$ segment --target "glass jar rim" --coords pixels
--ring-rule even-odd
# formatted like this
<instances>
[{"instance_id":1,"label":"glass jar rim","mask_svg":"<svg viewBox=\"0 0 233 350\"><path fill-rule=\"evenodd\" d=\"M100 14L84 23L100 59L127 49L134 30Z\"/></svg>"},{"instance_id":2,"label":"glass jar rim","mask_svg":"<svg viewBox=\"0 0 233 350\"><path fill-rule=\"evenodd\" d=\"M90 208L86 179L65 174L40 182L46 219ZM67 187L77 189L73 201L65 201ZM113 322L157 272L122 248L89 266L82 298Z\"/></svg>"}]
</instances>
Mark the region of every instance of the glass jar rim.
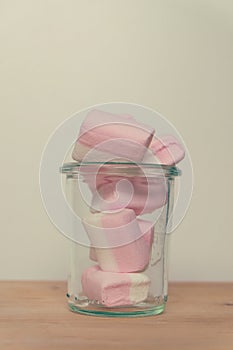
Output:
<instances>
[{"instance_id":1,"label":"glass jar rim","mask_svg":"<svg viewBox=\"0 0 233 350\"><path fill-rule=\"evenodd\" d=\"M125 172L140 176L158 176L171 177L180 176L182 173L180 169L173 165L169 165L149 163L141 163L125 162L74 162L64 163L59 169L62 174L66 174L67 176L71 176L76 175L81 173L84 174L96 174L96 169L98 169L98 173L102 173L106 174L106 172L113 174L117 174ZM137 172L139 168L143 173Z\"/></svg>"}]
</instances>

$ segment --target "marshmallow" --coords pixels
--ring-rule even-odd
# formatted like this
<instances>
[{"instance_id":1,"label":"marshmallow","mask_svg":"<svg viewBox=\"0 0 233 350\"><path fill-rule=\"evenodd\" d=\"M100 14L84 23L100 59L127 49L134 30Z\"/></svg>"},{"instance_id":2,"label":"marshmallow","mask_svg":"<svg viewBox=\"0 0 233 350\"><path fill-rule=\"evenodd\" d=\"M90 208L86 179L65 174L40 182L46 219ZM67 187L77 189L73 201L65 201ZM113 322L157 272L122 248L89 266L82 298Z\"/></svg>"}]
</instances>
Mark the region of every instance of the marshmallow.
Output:
<instances>
[{"instance_id":1,"label":"marshmallow","mask_svg":"<svg viewBox=\"0 0 233 350\"><path fill-rule=\"evenodd\" d=\"M133 209L136 215L140 215L150 213L166 204L167 200L167 184L165 178L140 176L116 177L112 177L112 182L110 175L103 185L99 185L97 190L93 194L91 208L97 211L107 211L116 210L124 208L128 208ZM132 186L132 190L127 189L127 181L125 186L123 183L126 179ZM117 184L119 181L119 187Z\"/></svg>"},{"instance_id":2,"label":"marshmallow","mask_svg":"<svg viewBox=\"0 0 233 350\"><path fill-rule=\"evenodd\" d=\"M126 115L115 115L103 111L95 110L91 110L87 115L81 126L79 136L76 142L72 155L74 160L81 161L87 154L87 161L106 161L112 158L119 157L131 161L141 161L154 135L154 129L143 124L138 123L133 117ZM88 154L89 151L93 151Z\"/></svg>"},{"instance_id":3,"label":"marshmallow","mask_svg":"<svg viewBox=\"0 0 233 350\"><path fill-rule=\"evenodd\" d=\"M108 173L109 169L109 166L103 165L99 166L96 164L94 164L83 167L81 164L81 173L83 168L83 174L82 172L83 182L87 184L93 194L100 186L101 186L112 182L111 177L110 178Z\"/></svg>"},{"instance_id":4,"label":"marshmallow","mask_svg":"<svg viewBox=\"0 0 233 350\"><path fill-rule=\"evenodd\" d=\"M144 270L149 263L151 248L153 240L154 229L152 223L148 221L138 219L138 223L141 231L142 236L136 240L128 244L119 247L111 248L95 248L91 247L90 252L90 259L97 261L101 269L105 271L118 272L135 272Z\"/></svg>"},{"instance_id":5,"label":"marshmallow","mask_svg":"<svg viewBox=\"0 0 233 350\"><path fill-rule=\"evenodd\" d=\"M90 213L87 217L82 220L82 222L90 240L91 246L101 248L108 248L117 247L134 241L142 235L136 216L133 210L129 209L124 209L118 212L102 213Z\"/></svg>"},{"instance_id":6,"label":"marshmallow","mask_svg":"<svg viewBox=\"0 0 233 350\"><path fill-rule=\"evenodd\" d=\"M147 152L146 153L143 162L148 163L160 163L166 165L172 165L176 164L181 161L184 157L185 155L185 151L183 147L180 143L174 136L166 135L167 136L162 136L158 138L156 137L153 138L149 148L149 150L151 150L155 157L154 157Z\"/></svg>"},{"instance_id":7,"label":"marshmallow","mask_svg":"<svg viewBox=\"0 0 233 350\"><path fill-rule=\"evenodd\" d=\"M120 273L108 272L102 271L97 265L88 268L83 272L82 277L82 284L83 292L89 299L100 303L104 306L109 307L132 305L139 303L143 301L147 298L148 294L150 281L148 277L144 274L140 273Z\"/></svg>"}]
</instances>

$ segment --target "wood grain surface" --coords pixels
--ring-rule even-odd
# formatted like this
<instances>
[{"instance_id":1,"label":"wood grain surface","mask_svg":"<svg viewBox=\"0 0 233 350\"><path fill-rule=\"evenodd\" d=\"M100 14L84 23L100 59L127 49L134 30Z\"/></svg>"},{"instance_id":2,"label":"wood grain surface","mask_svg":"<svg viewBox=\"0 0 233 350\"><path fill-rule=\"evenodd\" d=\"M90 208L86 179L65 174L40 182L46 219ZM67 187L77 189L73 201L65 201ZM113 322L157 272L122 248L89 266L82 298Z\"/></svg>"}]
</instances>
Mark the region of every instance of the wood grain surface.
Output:
<instances>
[{"instance_id":1,"label":"wood grain surface","mask_svg":"<svg viewBox=\"0 0 233 350\"><path fill-rule=\"evenodd\" d=\"M75 314L69 311L66 304L66 284L62 282L0 282L0 350L17 350L40 349L47 350L92 349L96 350L109 349L130 349L197 350L233 350L233 283L170 283L169 288L169 298L166 311L161 315L141 318L127 319L100 318Z\"/></svg>"}]
</instances>

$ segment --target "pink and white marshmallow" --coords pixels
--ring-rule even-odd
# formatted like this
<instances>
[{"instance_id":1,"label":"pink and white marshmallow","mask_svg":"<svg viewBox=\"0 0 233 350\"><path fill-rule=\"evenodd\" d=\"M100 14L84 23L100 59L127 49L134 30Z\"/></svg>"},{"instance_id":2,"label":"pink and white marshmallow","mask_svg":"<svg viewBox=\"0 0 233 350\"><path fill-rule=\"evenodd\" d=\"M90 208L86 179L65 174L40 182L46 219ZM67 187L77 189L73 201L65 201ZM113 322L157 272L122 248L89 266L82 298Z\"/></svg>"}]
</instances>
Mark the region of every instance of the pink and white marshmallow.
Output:
<instances>
[{"instance_id":1,"label":"pink and white marshmallow","mask_svg":"<svg viewBox=\"0 0 233 350\"><path fill-rule=\"evenodd\" d=\"M185 152L184 148L181 144L175 137L170 135L165 135L167 136L153 137L153 138L151 143L149 147L150 152L146 152L144 157L143 162L148 163L158 163L166 165L174 165L180 162L185 156Z\"/></svg>"},{"instance_id":2,"label":"pink and white marshmallow","mask_svg":"<svg viewBox=\"0 0 233 350\"><path fill-rule=\"evenodd\" d=\"M147 298L149 290L150 280L145 274L139 273L118 273L102 271L98 265L87 268L83 273L82 278L82 284L83 292L90 300L94 300L100 303L104 306L109 307L133 305L139 303L143 301Z\"/></svg>"},{"instance_id":3,"label":"pink and white marshmallow","mask_svg":"<svg viewBox=\"0 0 233 350\"><path fill-rule=\"evenodd\" d=\"M84 227L90 240L91 246L98 248L109 248L118 247L129 243L134 241L142 236L142 233L137 219L135 214L133 210L129 209L124 209L118 212L100 213L90 213L88 217L84 218L82 221Z\"/></svg>"},{"instance_id":4,"label":"pink and white marshmallow","mask_svg":"<svg viewBox=\"0 0 233 350\"><path fill-rule=\"evenodd\" d=\"M143 158L147 148L151 142L154 134L154 129L138 122L132 117L128 115L116 115L106 112L98 110L92 110L87 115L81 126L79 135L72 154L73 159L79 161L83 160L90 161L105 161L110 160L116 157L130 161L141 161Z\"/></svg>"},{"instance_id":5,"label":"pink and white marshmallow","mask_svg":"<svg viewBox=\"0 0 233 350\"><path fill-rule=\"evenodd\" d=\"M150 213L166 204L168 192L167 185L165 178L160 177L132 176L123 177L109 176L105 181L102 186L100 184L98 187L93 193L92 201L91 205L92 211L108 211L126 208L133 209L136 215L140 215Z\"/></svg>"},{"instance_id":6,"label":"pink and white marshmallow","mask_svg":"<svg viewBox=\"0 0 233 350\"><path fill-rule=\"evenodd\" d=\"M118 272L134 272L143 271L147 266L149 262L152 244L153 242L154 228L152 223L148 221L138 219L138 223L142 233L142 236L136 240L128 244L119 247L111 248L90 248L90 258L95 261L97 261L101 269L105 271Z\"/></svg>"}]
</instances>

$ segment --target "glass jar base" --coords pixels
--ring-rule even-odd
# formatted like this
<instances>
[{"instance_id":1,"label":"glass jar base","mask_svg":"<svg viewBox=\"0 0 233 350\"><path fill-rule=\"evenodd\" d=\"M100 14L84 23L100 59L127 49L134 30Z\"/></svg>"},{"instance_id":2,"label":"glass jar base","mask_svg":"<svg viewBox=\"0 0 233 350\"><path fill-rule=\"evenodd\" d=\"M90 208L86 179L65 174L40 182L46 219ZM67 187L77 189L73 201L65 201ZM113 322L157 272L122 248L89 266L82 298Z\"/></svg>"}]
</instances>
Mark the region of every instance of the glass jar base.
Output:
<instances>
[{"instance_id":1,"label":"glass jar base","mask_svg":"<svg viewBox=\"0 0 233 350\"><path fill-rule=\"evenodd\" d=\"M69 309L73 312L85 315L104 317L142 317L149 316L158 315L164 312L166 303L160 304L162 305L152 306L144 306L121 308L112 308L106 309L108 308L90 307L86 308L82 307L80 307L72 303L68 303Z\"/></svg>"}]
</instances>

